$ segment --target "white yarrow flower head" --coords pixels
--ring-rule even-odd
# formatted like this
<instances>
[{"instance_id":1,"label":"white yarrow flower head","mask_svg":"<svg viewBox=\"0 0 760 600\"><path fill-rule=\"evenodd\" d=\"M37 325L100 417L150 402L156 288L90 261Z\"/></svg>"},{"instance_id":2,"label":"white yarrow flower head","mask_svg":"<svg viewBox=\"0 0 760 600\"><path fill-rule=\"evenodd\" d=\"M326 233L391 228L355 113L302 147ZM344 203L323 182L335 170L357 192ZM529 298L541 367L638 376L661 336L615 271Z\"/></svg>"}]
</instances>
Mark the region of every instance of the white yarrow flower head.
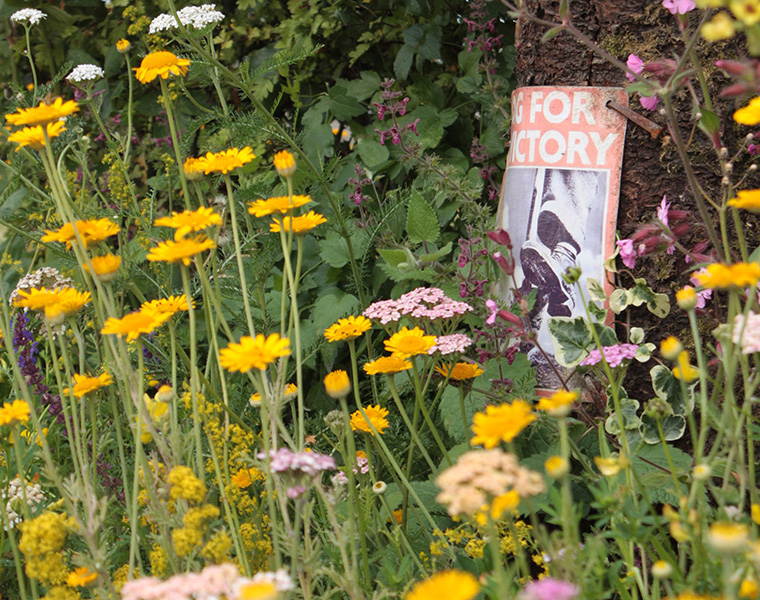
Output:
<instances>
[{"instance_id":1,"label":"white yarrow flower head","mask_svg":"<svg viewBox=\"0 0 760 600\"><path fill-rule=\"evenodd\" d=\"M71 83L76 83L89 82L104 77L104 72L102 68L92 64L80 64L74 68L66 78L67 81Z\"/></svg>"},{"instance_id":2,"label":"white yarrow flower head","mask_svg":"<svg viewBox=\"0 0 760 600\"><path fill-rule=\"evenodd\" d=\"M202 29L209 25L215 24L223 20L225 16L222 12L215 10L215 4L205 4L201 6L188 6L178 11L179 22L186 27L192 26L195 29ZM151 21L149 29L150 34L171 30L179 27L177 20L173 15L166 13L162 13Z\"/></svg>"},{"instance_id":3,"label":"white yarrow flower head","mask_svg":"<svg viewBox=\"0 0 760 600\"><path fill-rule=\"evenodd\" d=\"M35 25L40 23L42 19L46 18L47 14L37 9L26 8L14 12L10 17L10 21L24 24L28 23L32 25Z\"/></svg>"}]
</instances>

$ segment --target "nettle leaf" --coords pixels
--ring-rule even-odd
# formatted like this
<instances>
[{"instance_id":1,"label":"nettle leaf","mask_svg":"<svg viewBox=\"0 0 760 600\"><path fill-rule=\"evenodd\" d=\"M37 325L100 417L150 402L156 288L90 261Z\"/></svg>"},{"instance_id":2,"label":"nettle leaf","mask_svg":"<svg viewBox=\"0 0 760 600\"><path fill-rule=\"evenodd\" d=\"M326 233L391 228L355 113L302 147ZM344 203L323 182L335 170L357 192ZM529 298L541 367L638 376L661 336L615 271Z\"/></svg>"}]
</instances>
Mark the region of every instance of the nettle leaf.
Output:
<instances>
[{"instance_id":1,"label":"nettle leaf","mask_svg":"<svg viewBox=\"0 0 760 600\"><path fill-rule=\"evenodd\" d=\"M629 295L632 305L637 306L646 303L648 310L662 319L670 313L670 302L667 295L654 292L646 283L644 279L640 278L635 280L636 285L629 290Z\"/></svg>"},{"instance_id":2,"label":"nettle leaf","mask_svg":"<svg viewBox=\"0 0 760 600\"><path fill-rule=\"evenodd\" d=\"M387 264L380 264L381 269L392 281L397 282L408 280L417 280L432 283L435 281L435 272L431 269L408 267L404 267L405 263L401 263L400 269Z\"/></svg>"},{"instance_id":3,"label":"nettle leaf","mask_svg":"<svg viewBox=\"0 0 760 600\"><path fill-rule=\"evenodd\" d=\"M334 323L340 318L355 314L359 310L360 306L359 300L354 296L343 292L337 289L333 289L328 293L319 297L314 306L311 319L314 329L319 336L323 335L324 330Z\"/></svg>"},{"instance_id":4,"label":"nettle leaf","mask_svg":"<svg viewBox=\"0 0 760 600\"><path fill-rule=\"evenodd\" d=\"M590 328L582 316L576 317L550 317L548 321L548 330L553 342L555 358L562 367L570 368L577 366L586 355L588 346L592 344L593 340Z\"/></svg>"},{"instance_id":5,"label":"nettle leaf","mask_svg":"<svg viewBox=\"0 0 760 600\"><path fill-rule=\"evenodd\" d=\"M484 409L485 403L485 397L481 395L469 394L464 400L467 423L462 423L462 416L459 393L458 389L452 386L447 386L447 388L443 393L439 409L441 414L444 427L449 435L457 442L466 442L470 436L470 426L474 414Z\"/></svg>"},{"instance_id":6,"label":"nettle leaf","mask_svg":"<svg viewBox=\"0 0 760 600\"><path fill-rule=\"evenodd\" d=\"M350 257L345 239L338 232L328 231L324 239L319 241L320 252L320 256L330 267L340 268L346 265L349 261Z\"/></svg>"},{"instance_id":7,"label":"nettle leaf","mask_svg":"<svg viewBox=\"0 0 760 600\"><path fill-rule=\"evenodd\" d=\"M409 238L413 243L426 242L435 242L438 238L440 234L440 228L437 216L434 210L425 200L420 193L413 193L408 207L407 218L407 231Z\"/></svg>"}]
</instances>

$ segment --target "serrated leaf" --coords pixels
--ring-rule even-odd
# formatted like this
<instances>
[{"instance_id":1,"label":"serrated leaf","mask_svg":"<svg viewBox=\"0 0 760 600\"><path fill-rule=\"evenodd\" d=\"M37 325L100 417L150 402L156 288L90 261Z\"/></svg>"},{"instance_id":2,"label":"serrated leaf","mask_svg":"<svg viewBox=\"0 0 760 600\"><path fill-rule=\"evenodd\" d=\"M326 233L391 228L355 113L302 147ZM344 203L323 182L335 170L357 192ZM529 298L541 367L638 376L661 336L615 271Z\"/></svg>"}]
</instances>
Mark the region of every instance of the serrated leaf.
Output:
<instances>
[{"instance_id":1,"label":"serrated leaf","mask_svg":"<svg viewBox=\"0 0 760 600\"><path fill-rule=\"evenodd\" d=\"M392 281L397 282L409 280L417 280L432 283L435 281L435 274L432 269L424 269L412 268L408 270L403 270L393 267L386 263L380 265L380 267L383 271Z\"/></svg>"},{"instance_id":2,"label":"serrated leaf","mask_svg":"<svg viewBox=\"0 0 760 600\"><path fill-rule=\"evenodd\" d=\"M338 119L342 121L350 120L351 118L365 113L366 109L354 98L348 95L346 87L338 85L331 87L328 94L330 102L329 107L332 114Z\"/></svg>"},{"instance_id":3,"label":"serrated leaf","mask_svg":"<svg viewBox=\"0 0 760 600\"><path fill-rule=\"evenodd\" d=\"M438 238L440 234L440 228L436 214L434 210L425 200L420 193L413 193L408 206L407 219L406 227L409 238L413 243L428 242L435 242Z\"/></svg>"},{"instance_id":4,"label":"serrated leaf","mask_svg":"<svg viewBox=\"0 0 760 600\"><path fill-rule=\"evenodd\" d=\"M407 78L413 59L415 51L411 46L405 44L398 52L394 61L394 73L400 80L404 80Z\"/></svg>"},{"instance_id":5,"label":"serrated leaf","mask_svg":"<svg viewBox=\"0 0 760 600\"><path fill-rule=\"evenodd\" d=\"M463 424L459 393L458 389L452 386L447 386L447 389L443 392L439 410L440 410L444 427L449 435L457 442L466 442L470 436L470 426L472 422L472 418L475 413L484 409L485 403L483 396L471 394L465 397L465 411L467 422Z\"/></svg>"},{"instance_id":6,"label":"serrated leaf","mask_svg":"<svg viewBox=\"0 0 760 600\"><path fill-rule=\"evenodd\" d=\"M9 220L12 215L13 215L29 192L26 187L21 187L10 194L0 207L0 219L5 220Z\"/></svg>"},{"instance_id":7,"label":"serrated leaf","mask_svg":"<svg viewBox=\"0 0 760 600\"><path fill-rule=\"evenodd\" d=\"M350 256L348 252L348 247L344 238L336 232L328 232L325 237L319 241L320 252L320 256L330 267L340 268L344 266L349 262Z\"/></svg>"}]
</instances>

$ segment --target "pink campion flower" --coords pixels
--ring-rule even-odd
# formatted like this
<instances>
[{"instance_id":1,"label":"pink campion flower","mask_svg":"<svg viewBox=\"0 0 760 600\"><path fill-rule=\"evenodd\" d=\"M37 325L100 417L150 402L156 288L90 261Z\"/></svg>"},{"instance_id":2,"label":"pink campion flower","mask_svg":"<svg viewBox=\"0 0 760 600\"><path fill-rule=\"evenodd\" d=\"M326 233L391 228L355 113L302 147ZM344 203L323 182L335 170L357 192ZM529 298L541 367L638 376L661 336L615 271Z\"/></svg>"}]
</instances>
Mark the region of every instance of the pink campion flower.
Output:
<instances>
[{"instance_id":1,"label":"pink campion flower","mask_svg":"<svg viewBox=\"0 0 760 600\"><path fill-rule=\"evenodd\" d=\"M696 8L695 0L663 0L663 7L668 10L672 14L684 14Z\"/></svg>"},{"instance_id":2,"label":"pink campion flower","mask_svg":"<svg viewBox=\"0 0 760 600\"><path fill-rule=\"evenodd\" d=\"M712 295L712 289L704 289L696 292L697 296L697 303L696 308L701 309L705 308L707 300L711 299ZM700 286L701 284L699 280L695 277L691 277L690 282L696 286ZM707 269L702 269L696 273L701 274L707 273Z\"/></svg>"},{"instance_id":3,"label":"pink campion flower","mask_svg":"<svg viewBox=\"0 0 760 600\"><path fill-rule=\"evenodd\" d=\"M663 224L667 226L669 225L668 218L668 213L671 203L667 203L667 197L668 196L664 195L660 205L657 210L657 217Z\"/></svg>"},{"instance_id":4,"label":"pink campion flower","mask_svg":"<svg viewBox=\"0 0 760 600\"><path fill-rule=\"evenodd\" d=\"M547 577L543 579L528 582L518 596L519 600L573 600L580 592L580 588L572 583L562 580Z\"/></svg>"},{"instance_id":5,"label":"pink campion flower","mask_svg":"<svg viewBox=\"0 0 760 600\"><path fill-rule=\"evenodd\" d=\"M641 106L648 110L654 110L657 106L659 102L659 98L656 96L644 97L646 96L640 96L640 102Z\"/></svg>"},{"instance_id":6,"label":"pink campion flower","mask_svg":"<svg viewBox=\"0 0 760 600\"><path fill-rule=\"evenodd\" d=\"M623 239L616 242L619 249L620 256L625 266L631 269L635 268L636 258L636 253L633 241L629 239Z\"/></svg>"},{"instance_id":7,"label":"pink campion flower","mask_svg":"<svg viewBox=\"0 0 760 600\"><path fill-rule=\"evenodd\" d=\"M491 314L486 320L486 324L490 325L494 324L497 316L498 310L498 306L496 302L490 299L486 301L486 305L489 310Z\"/></svg>"},{"instance_id":8,"label":"pink campion flower","mask_svg":"<svg viewBox=\"0 0 760 600\"><path fill-rule=\"evenodd\" d=\"M642 72L644 64L641 58L634 54L629 54L626 65L632 71L637 74L639 74ZM631 73L626 73L626 77L631 81L635 81L635 77L630 74Z\"/></svg>"}]
</instances>

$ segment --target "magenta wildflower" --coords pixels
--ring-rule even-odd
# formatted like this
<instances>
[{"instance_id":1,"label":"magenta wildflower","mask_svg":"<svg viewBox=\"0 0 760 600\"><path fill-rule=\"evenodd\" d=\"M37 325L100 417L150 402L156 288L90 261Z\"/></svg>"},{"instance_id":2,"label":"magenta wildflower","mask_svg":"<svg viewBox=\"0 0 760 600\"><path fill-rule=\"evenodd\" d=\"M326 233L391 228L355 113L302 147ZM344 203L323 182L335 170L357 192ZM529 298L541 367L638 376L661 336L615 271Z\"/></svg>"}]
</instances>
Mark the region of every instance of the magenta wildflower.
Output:
<instances>
[{"instance_id":1,"label":"magenta wildflower","mask_svg":"<svg viewBox=\"0 0 760 600\"><path fill-rule=\"evenodd\" d=\"M486 305L489 310L491 314L486 320L486 324L491 325L495 323L498 312L498 306L496 302L490 299L486 301Z\"/></svg>"},{"instance_id":2,"label":"magenta wildflower","mask_svg":"<svg viewBox=\"0 0 760 600\"><path fill-rule=\"evenodd\" d=\"M640 96L640 102L641 106L648 110L654 110L657 106L659 102L659 98L656 96L644 97L646 96Z\"/></svg>"},{"instance_id":3,"label":"magenta wildflower","mask_svg":"<svg viewBox=\"0 0 760 600\"><path fill-rule=\"evenodd\" d=\"M671 203L667 203L667 197L668 196L664 195L660 205L657 210L657 217L664 225L668 226L668 213Z\"/></svg>"},{"instance_id":4,"label":"magenta wildflower","mask_svg":"<svg viewBox=\"0 0 760 600\"><path fill-rule=\"evenodd\" d=\"M580 589L575 585L569 582L548 577L546 578L532 581L525 585L519 596L519 600L572 600L580 593Z\"/></svg>"},{"instance_id":5,"label":"magenta wildflower","mask_svg":"<svg viewBox=\"0 0 760 600\"><path fill-rule=\"evenodd\" d=\"M696 8L695 0L663 0L662 5L666 9L673 15L678 14L682 15Z\"/></svg>"},{"instance_id":6,"label":"magenta wildflower","mask_svg":"<svg viewBox=\"0 0 760 600\"><path fill-rule=\"evenodd\" d=\"M609 366L614 368L620 366L625 359L629 360L635 357L638 346L634 344L629 343L603 347L604 357ZM580 365L585 366L594 365L602 361L601 353L597 347L589 352L589 355L581 361Z\"/></svg>"},{"instance_id":7,"label":"magenta wildflower","mask_svg":"<svg viewBox=\"0 0 760 600\"><path fill-rule=\"evenodd\" d=\"M446 355L458 352L464 352L466 348L472 345L472 339L465 335L466 334L456 333L451 335L441 336L437 336L435 345L428 350L428 354L433 354L439 351L442 355Z\"/></svg>"},{"instance_id":8,"label":"magenta wildflower","mask_svg":"<svg viewBox=\"0 0 760 600\"><path fill-rule=\"evenodd\" d=\"M318 477L323 471L336 469L336 464L332 457L314 452L294 452L287 448L280 448L278 451L269 451L269 467L272 473L277 473L281 478L286 488L286 495L292 499L298 498L306 492L312 479ZM262 461L267 458L267 454L262 452L255 456Z\"/></svg>"},{"instance_id":9,"label":"magenta wildflower","mask_svg":"<svg viewBox=\"0 0 760 600\"><path fill-rule=\"evenodd\" d=\"M707 300L711 299L712 295L712 289L704 289L696 291L697 297L697 303L696 308L701 309L705 308ZM690 282L696 286L700 286L701 285L699 281L696 277L691 277ZM702 269L697 273L707 273L707 269Z\"/></svg>"},{"instance_id":10,"label":"magenta wildflower","mask_svg":"<svg viewBox=\"0 0 760 600\"><path fill-rule=\"evenodd\" d=\"M633 54L629 54L626 64L629 69L636 74L640 74L643 70L644 63L637 55ZM630 74L631 73L626 73L626 77L631 81L635 81L635 77Z\"/></svg>"},{"instance_id":11,"label":"magenta wildflower","mask_svg":"<svg viewBox=\"0 0 760 600\"><path fill-rule=\"evenodd\" d=\"M625 266L631 269L635 268L636 258L636 253L633 241L629 239L623 239L616 242L619 249L620 256Z\"/></svg>"}]
</instances>

